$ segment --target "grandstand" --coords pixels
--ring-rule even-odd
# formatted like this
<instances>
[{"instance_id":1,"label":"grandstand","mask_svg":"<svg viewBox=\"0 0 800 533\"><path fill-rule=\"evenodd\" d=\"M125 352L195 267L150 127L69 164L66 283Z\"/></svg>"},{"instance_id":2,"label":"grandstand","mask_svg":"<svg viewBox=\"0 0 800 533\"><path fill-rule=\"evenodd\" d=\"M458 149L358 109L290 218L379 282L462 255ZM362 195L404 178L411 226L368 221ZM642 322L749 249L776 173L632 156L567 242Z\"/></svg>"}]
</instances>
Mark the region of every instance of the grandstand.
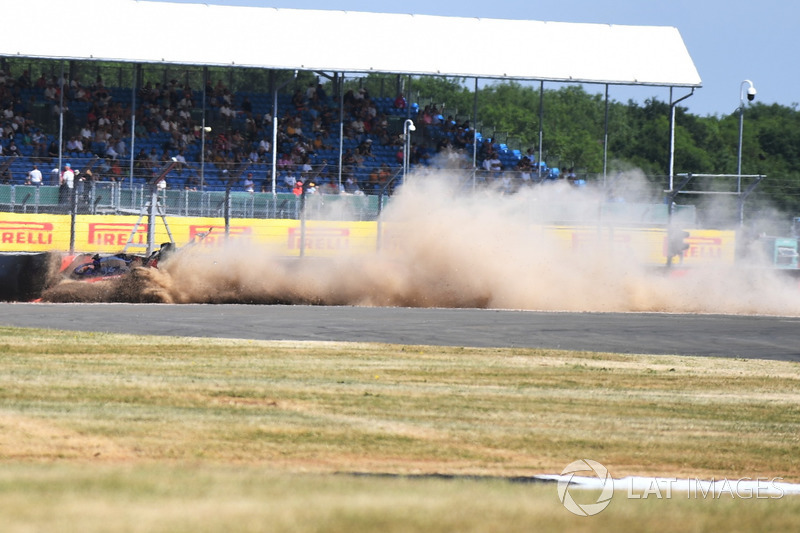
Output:
<instances>
[{"instance_id":1,"label":"grandstand","mask_svg":"<svg viewBox=\"0 0 800 533\"><path fill-rule=\"evenodd\" d=\"M167 68L247 70L279 75L298 71L337 80L378 73L402 76L457 76L478 79L537 80L541 82L588 83L698 88L701 80L675 27L645 27L307 10L161 3L129 0L83 0L80 10L56 0L32 0L7 6L8 20L26 20L32 10L36 12L40 38L31 40L23 24L9 24L0 37L0 57L13 62L52 60L60 65L114 63L140 74L141 69ZM4 91L3 100L29 118L30 144L23 131L15 147L3 146L0 180L20 184L35 158L55 168L68 158L90 166L94 177L140 186L158 171L158 164L176 156L187 158L166 176L170 188L226 189L247 170L259 185L270 182L269 193L288 191L300 164L305 177L321 182L323 192L384 193L402 180L399 153L407 149L411 166L437 164L437 153L466 142L455 121L442 117L413 134L413 147L400 137L403 122L424 112L413 104L402 109L394 105L393 95L370 97L371 109L384 128L361 130L350 103L326 95L318 110L296 104L295 95L305 87L290 86L280 95L274 85L264 92L243 86L231 88L229 104L222 105L207 87L189 86L191 105L179 128L163 127L165 100L147 105L141 95L140 76L125 74L135 80L128 87L109 76L99 98L108 106L120 105L113 141L134 155L109 156L105 138L80 153L63 150L68 136L96 115L97 98L68 97L56 120L52 87L31 86ZM523 162L522 154L497 140L470 129L466 140L479 158L465 157L481 179L487 182ZM142 39L142 30L161 21L180 20L184 28L214 28L214 39L176 39L167 48L158 39ZM480 35L500 50L548 49L548 55L522 61L515 55L464 55L456 35ZM60 28L103 27L110 12L127 23L114 28L114 39L62 39ZM297 27L314 28L315 40L295 46L251 47L241 36L268 33L272 43L294 42ZM343 35L357 34L365 26L377 35L413 35L425 38L405 39L399 48L395 39L379 39L365 47L353 47ZM530 161L531 169L520 169L521 176L556 177L541 161ZM248 156L255 141L276 141L254 161ZM279 136L271 139L269 125L259 118L275 112ZM320 136L313 135L315 111L329 120ZM317 143L313 149L294 149L300 136ZM284 154L292 158L295 169L274 163ZM4 81L13 83L21 73L9 71ZM494 164L479 175L484 159ZM332 91L341 94L343 85L331 84ZM367 139L373 142L370 150L360 150ZM571 34L568 44L557 37ZM164 78L161 90L173 81ZM303 135L292 134L299 126Z\"/></svg>"},{"instance_id":2,"label":"grandstand","mask_svg":"<svg viewBox=\"0 0 800 533\"><path fill-rule=\"evenodd\" d=\"M0 162L8 165L6 184L22 185L35 162L44 170L59 168L59 162L47 148L59 142L59 126L63 125L64 140L77 136L84 125L92 130L93 139L84 143L84 151L71 150L66 140L61 146L61 159L80 169L90 165L95 181L127 181L132 184L146 184L153 171L181 153L188 165L170 171L166 178L170 187L219 191L233 184L230 176L241 176L244 171L252 172L255 184L271 184L272 148L259 152L259 142L272 137L272 124L261 117L272 117L273 99L269 93L243 90L229 93L231 114L223 117L215 93L203 95L203 90L173 85L162 89L163 94L149 102L145 91L122 87L84 87L74 80L66 80L63 103L65 111L63 121L54 110L62 102L48 99L47 87L57 87L57 79L35 84L21 81L22 72L6 71L0 107L14 110L4 123L8 131L16 121L20 127L0 140L4 155ZM311 102L304 97L301 106L292 101L298 90L278 94L279 126L279 155L295 153L299 147L308 158L294 158L292 168L281 167L275 181L277 192L291 192L287 174L303 179L312 177L331 192L339 191L338 172L339 150L356 152L366 140L372 145L369 154L358 159L356 164L343 166L343 181L353 178L353 191L376 195L385 184L386 176L380 176L377 187L369 180L374 173L387 173L399 185L402 162L397 153L402 150L401 123L407 116L418 122L423 111L413 102L410 110L396 108L394 98L387 96L368 97L364 107L345 106L343 119L345 135L340 138L338 124L325 124L315 148L315 121L324 116L339 117L339 99L326 95ZM421 128L415 140L425 155L411 158L411 166L434 164L436 152L468 148L456 141L458 128L471 147L473 133L481 145L485 141L479 132L438 115L434 123ZM111 156L106 142L97 141L98 114L107 115L117 105L128 114L117 118L123 121L111 136L129 152ZM489 146L507 171L515 169L523 157L520 151L509 149L505 143L489 142ZM159 119L179 114L173 92L193 103L175 128L162 127ZM364 134L353 131L348 126L365 108L369 117ZM246 142L226 150L216 145L221 133L228 139L239 134ZM540 179L557 177L545 165L537 168ZM207 136L196 136L200 124L207 124L211 131ZM143 159L152 152L158 155L157 165ZM302 135L289 135L297 126L293 120L298 120ZM130 133L132 120L140 121L132 138ZM19 154L8 153L12 140ZM481 151L478 166L490 155ZM89 96L78 99L76 87ZM127 110L138 107L135 119ZM192 135L187 141L179 133L188 132ZM213 102L205 109L200 106L205 100ZM301 170L304 164L310 165L310 170ZM109 95L101 101L97 94ZM201 144L205 144L205 154L201 154ZM247 158L254 151L257 157Z\"/></svg>"}]
</instances>

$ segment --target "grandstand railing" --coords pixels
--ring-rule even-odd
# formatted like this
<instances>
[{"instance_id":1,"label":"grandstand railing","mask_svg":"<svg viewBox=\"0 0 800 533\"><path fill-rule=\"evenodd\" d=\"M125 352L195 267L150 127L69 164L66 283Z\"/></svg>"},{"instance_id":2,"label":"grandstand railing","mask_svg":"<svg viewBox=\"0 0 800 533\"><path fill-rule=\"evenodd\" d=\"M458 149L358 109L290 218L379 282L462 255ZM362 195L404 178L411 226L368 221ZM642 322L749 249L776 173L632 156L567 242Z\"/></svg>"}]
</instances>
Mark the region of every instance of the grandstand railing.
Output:
<instances>
[{"instance_id":1,"label":"grandstand railing","mask_svg":"<svg viewBox=\"0 0 800 533\"><path fill-rule=\"evenodd\" d=\"M56 186L0 185L0 211L20 213L30 213L69 214L74 210L79 214L138 215L147 210L152 196L151 185L137 184L130 188L126 183L111 182L95 182L90 184L80 182L74 190L77 197L77 203L72 201ZM157 194L159 211L166 215L194 217L225 217L227 204L230 218L265 218L300 219L301 197L292 193L273 193L225 191L159 190ZM322 220L374 220L378 212L378 202L386 199L377 195L332 195L316 193L307 195L305 204L307 217Z\"/></svg>"},{"instance_id":2,"label":"grandstand railing","mask_svg":"<svg viewBox=\"0 0 800 533\"><path fill-rule=\"evenodd\" d=\"M367 195L308 193L304 199L293 193L270 193L234 191L229 189L224 191L156 190L158 211L164 215L186 217L281 219L298 219L348 221L373 221L379 218L382 208L391 198L385 194ZM153 193L153 185L137 184L132 187L120 182L80 182L75 189L76 199L65 195L58 186L0 185L0 211L20 213L81 214L108 215L141 215L148 212ZM608 202L587 196L586 201L542 201L532 198L529 202L528 217L532 224L602 224L623 226L658 227L668 225L670 218L666 204ZM683 205L673 207L672 222L693 228L696 219L695 206Z\"/></svg>"}]
</instances>

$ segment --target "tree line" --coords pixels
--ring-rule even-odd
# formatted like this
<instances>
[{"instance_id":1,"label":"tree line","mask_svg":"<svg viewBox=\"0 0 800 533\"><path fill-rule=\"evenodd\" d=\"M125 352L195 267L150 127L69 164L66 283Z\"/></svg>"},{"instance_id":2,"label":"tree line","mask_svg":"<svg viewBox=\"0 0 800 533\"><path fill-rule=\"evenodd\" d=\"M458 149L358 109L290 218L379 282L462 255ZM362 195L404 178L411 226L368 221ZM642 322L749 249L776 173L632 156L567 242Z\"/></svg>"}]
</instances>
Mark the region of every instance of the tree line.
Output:
<instances>
[{"instance_id":1,"label":"tree line","mask_svg":"<svg viewBox=\"0 0 800 533\"><path fill-rule=\"evenodd\" d=\"M800 214L800 112L794 107L754 102L746 107L742 146L742 174L758 174L768 176L758 186L759 198L782 211ZM461 116L470 116L477 104L479 124L508 134L522 147L538 147L540 124L540 87L505 81L487 85L475 91L459 78L420 77L412 80L413 91L445 107L445 114L455 109ZM601 173L603 169L603 146L605 135L606 102L602 94L588 94L581 85L542 90L542 143L544 159L591 174ZM669 170L670 103L653 98L642 103L610 101L608 107L608 165L618 171L637 167L654 182L665 185ZM676 108L674 164L675 174L736 174L738 165L739 111L723 116L696 116L678 104Z\"/></svg>"}]
</instances>

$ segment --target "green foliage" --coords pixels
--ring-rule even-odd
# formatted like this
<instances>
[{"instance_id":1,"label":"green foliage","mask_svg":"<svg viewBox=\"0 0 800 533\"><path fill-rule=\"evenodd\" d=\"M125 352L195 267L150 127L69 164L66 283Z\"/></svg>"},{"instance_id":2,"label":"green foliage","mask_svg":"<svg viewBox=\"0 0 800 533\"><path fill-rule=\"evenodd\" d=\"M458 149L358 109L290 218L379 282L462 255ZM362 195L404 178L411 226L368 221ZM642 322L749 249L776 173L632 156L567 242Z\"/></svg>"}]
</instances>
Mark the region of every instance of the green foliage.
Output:
<instances>
[{"instance_id":1,"label":"green foliage","mask_svg":"<svg viewBox=\"0 0 800 533\"><path fill-rule=\"evenodd\" d=\"M800 212L800 112L797 108L757 103L746 105L743 116L742 157L742 173L769 176L759 187L760 202L785 210ZM601 94L588 94L581 85L544 89L542 97L542 142L545 159L551 166L573 167L589 174L602 172L605 136L606 102ZM618 168L638 168L656 182L669 174L670 104L652 98L640 106L634 102L621 103L613 100L608 102L608 161ZM674 174L736 174L738 165L740 110L734 109L729 115L700 117L689 113L687 108L677 105L674 138ZM538 148L540 125L540 85L501 81L481 87L477 94L478 126L490 135L501 134L518 141L514 147L525 151L531 147ZM413 79L414 93L472 118L475 97L472 86L462 78L429 78Z\"/></svg>"}]
</instances>

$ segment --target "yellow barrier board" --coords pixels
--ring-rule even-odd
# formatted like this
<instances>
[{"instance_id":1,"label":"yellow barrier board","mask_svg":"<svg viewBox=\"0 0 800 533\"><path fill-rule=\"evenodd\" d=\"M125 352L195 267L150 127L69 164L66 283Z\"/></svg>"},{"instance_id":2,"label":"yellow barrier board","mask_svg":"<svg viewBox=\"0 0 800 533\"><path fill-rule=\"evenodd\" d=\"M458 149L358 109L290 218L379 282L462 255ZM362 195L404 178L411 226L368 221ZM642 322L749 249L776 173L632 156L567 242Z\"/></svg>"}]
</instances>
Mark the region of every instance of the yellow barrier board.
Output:
<instances>
[{"instance_id":1,"label":"yellow barrier board","mask_svg":"<svg viewBox=\"0 0 800 533\"><path fill-rule=\"evenodd\" d=\"M667 232L665 228L626 228L553 226L543 230L553 232L561 241L575 250L601 245L607 250L612 250L616 253L624 253L639 263L657 265L664 265L667 261ZM682 255L673 258L672 265L698 266L712 264L733 264L735 260L736 238L735 231L688 229L689 237L684 240L690 246Z\"/></svg>"},{"instance_id":2,"label":"yellow barrier board","mask_svg":"<svg viewBox=\"0 0 800 533\"><path fill-rule=\"evenodd\" d=\"M303 246L307 255L333 255L345 251L352 253L367 253L376 250L376 222L346 222L308 221L304 232L298 220L235 219L227 229L227 239L234 242L253 242L281 254L298 256ZM146 217L141 220L138 216L78 215L75 221L75 251L91 253L120 253L127 247L130 253L143 252L147 248L148 230ZM41 215L0 213L0 251L19 252L70 251L70 215ZM226 238L225 220L215 218L166 217L166 225L160 216L155 223L155 249L172 238L179 246L194 240L197 235L212 230L203 241L204 246L219 246Z\"/></svg>"},{"instance_id":3,"label":"yellow barrier board","mask_svg":"<svg viewBox=\"0 0 800 533\"><path fill-rule=\"evenodd\" d=\"M297 219L233 219L227 231L227 240L231 242L252 243L280 255L299 256L303 247L307 256L332 256L343 253L354 254L374 253L378 247L376 222L308 221L304 231ZM532 235L548 235L561 245L579 252L596 245L617 253L625 253L633 260L645 264L662 265L666 263L667 234L664 228L621 228L565 226L540 226L532 228ZM75 251L91 253L119 253L128 246L128 253L143 253L148 245L147 217L103 215L78 215L75 220ZM71 216L0 213L0 251L20 252L69 251ZM206 247L220 246L226 239L226 231L223 218L166 217L166 223L158 216L155 226L155 249L172 238L178 247L194 240L197 235L211 231L201 244ZM689 230L688 247L681 258L673 258L673 264L696 266L712 263L733 263L735 258L735 231ZM384 225L384 245L391 243L390 233Z\"/></svg>"}]
</instances>

